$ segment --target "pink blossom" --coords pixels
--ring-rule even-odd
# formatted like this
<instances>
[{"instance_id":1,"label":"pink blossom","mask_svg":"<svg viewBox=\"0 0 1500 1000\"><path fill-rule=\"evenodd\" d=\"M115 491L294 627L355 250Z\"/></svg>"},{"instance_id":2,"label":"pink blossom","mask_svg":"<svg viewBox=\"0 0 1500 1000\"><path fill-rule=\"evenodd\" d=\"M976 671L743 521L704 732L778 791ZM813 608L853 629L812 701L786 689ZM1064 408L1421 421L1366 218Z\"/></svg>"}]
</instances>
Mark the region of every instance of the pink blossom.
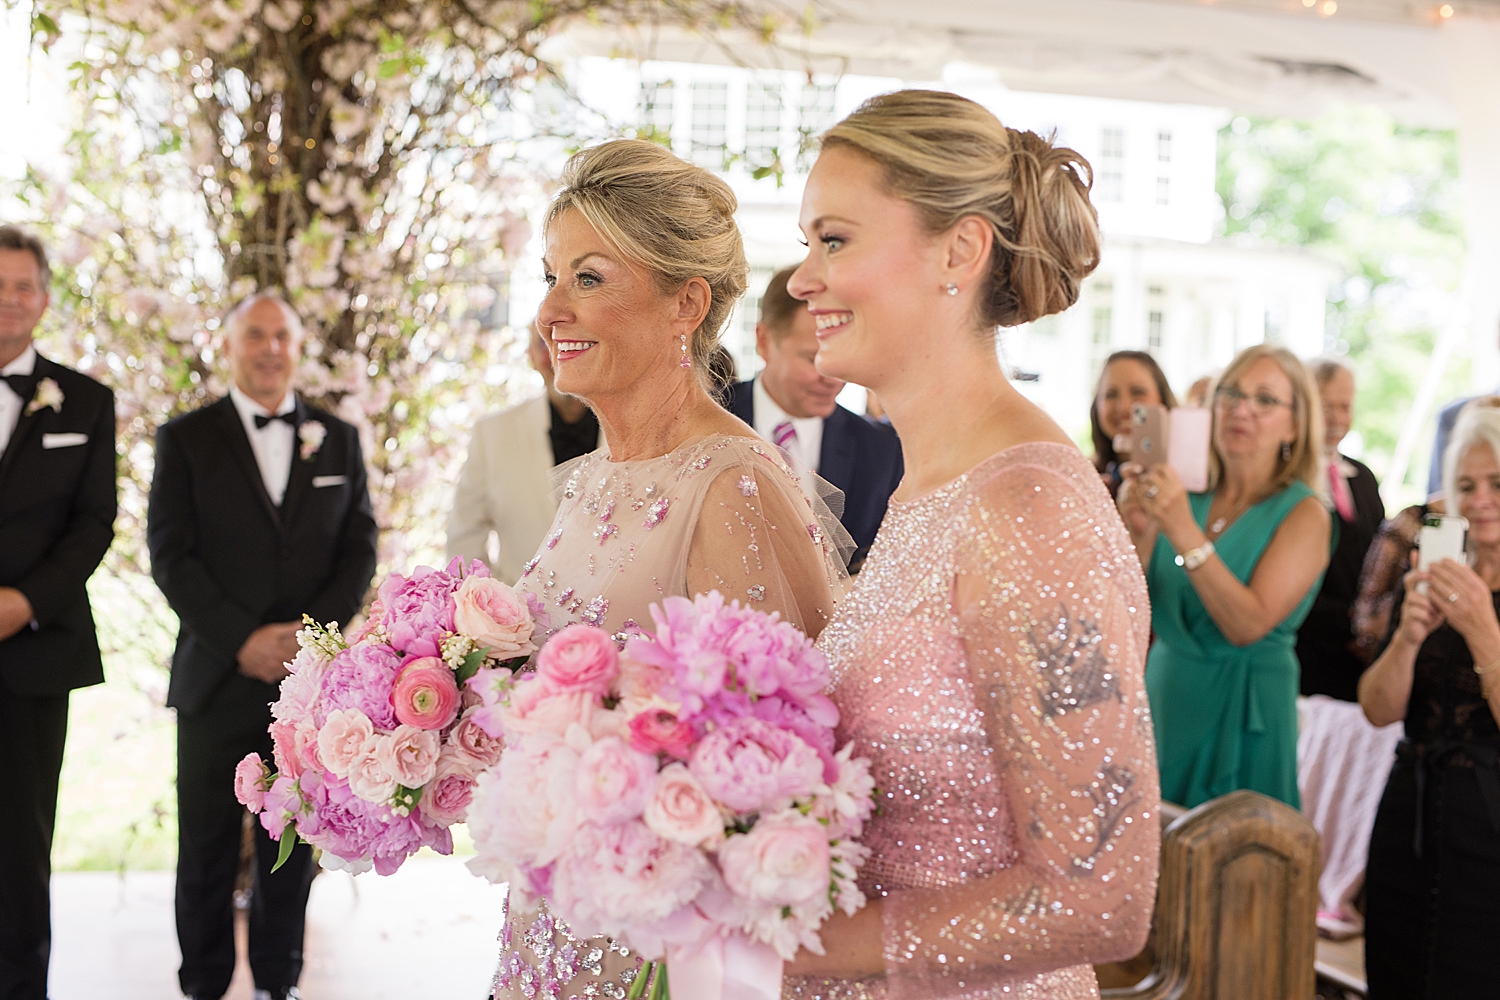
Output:
<instances>
[{"instance_id":1,"label":"pink blossom","mask_svg":"<svg viewBox=\"0 0 1500 1000\"><path fill-rule=\"evenodd\" d=\"M472 639L481 647L488 647L490 655L502 659L529 654L536 649L531 641L534 625L526 603L511 587L487 576L471 575L464 579L455 596L454 620L456 631Z\"/></svg>"},{"instance_id":2,"label":"pink blossom","mask_svg":"<svg viewBox=\"0 0 1500 1000\"><path fill-rule=\"evenodd\" d=\"M737 812L752 812L770 808L783 798L807 796L823 781L823 763L815 749L798 737L753 718L735 720L705 736L693 751L688 765L710 796Z\"/></svg>"},{"instance_id":3,"label":"pink blossom","mask_svg":"<svg viewBox=\"0 0 1500 1000\"><path fill-rule=\"evenodd\" d=\"M576 791L580 813L583 819L602 824L617 823L640 816L651 796L656 774L655 758L636 751L616 735L597 740L579 755L576 783Z\"/></svg>"},{"instance_id":4,"label":"pink blossom","mask_svg":"<svg viewBox=\"0 0 1500 1000\"><path fill-rule=\"evenodd\" d=\"M359 749L350 764L347 777L350 788L359 797L369 802L383 804L388 802L396 790L397 780L387 769L381 753L382 737L371 735Z\"/></svg>"},{"instance_id":5,"label":"pink blossom","mask_svg":"<svg viewBox=\"0 0 1500 1000\"><path fill-rule=\"evenodd\" d=\"M467 711L449 733L447 743L456 757L464 761L466 765L476 772L492 766L499 760L504 745L501 739L491 736L474 716L480 710L476 708Z\"/></svg>"},{"instance_id":6,"label":"pink blossom","mask_svg":"<svg viewBox=\"0 0 1500 1000\"><path fill-rule=\"evenodd\" d=\"M725 883L735 893L753 900L775 906L793 906L828 892L831 884L831 859L827 830L814 819L791 812L774 817L763 818L746 834L733 835L719 848L718 856Z\"/></svg>"},{"instance_id":7,"label":"pink blossom","mask_svg":"<svg viewBox=\"0 0 1500 1000\"><path fill-rule=\"evenodd\" d=\"M377 737L376 756L383 770L401 786L414 789L425 785L435 774L441 746L438 735L428 730L404 724L390 734Z\"/></svg>"},{"instance_id":8,"label":"pink blossom","mask_svg":"<svg viewBox=\"0 0 1500 1000\"><path fill-rule=\"evenodd\" d=\"M817 795L809 815L824 822L830 839L857 838L863 830L863 825L873 813L875 784L867 758L852 758L854 745L851 741L839 751L835 758L837 773L827 793Z\"/></svg>"},{"instance_id":9,"label":"pink blossom","mask_svg":"<svg viewBox=\"0 0 1500 1000\"><path fill-rule=\"evenodd\" d=\"M290 673L281 683L278 700L271 707L272 716L279 721L294 722L312 717L323 679L332 661L313 647L300 649L297 656L288 666Z\"/></svg>"},{"instance_id":10,"label":"pink blossom","mask_svg":"<svg viewBox=\"0 0 1500 1000\"><path fill-rule=\"evenodd\" d=\"M613 639L602 630L584 624L574 624L563 629L544 645L537 659L537 674L546 680L554 691L582 691L601 696L609 692L610 683L619 673L618 652Z\"/></svg>"},{"instance_id":11,"label":"pink blossom","mask_svg":"<svg viewBox=\"0 0 1500 1000\"><path fill-rule=\"evenodd\" d=\"M360 710L377 727L384 730L393 729L398 724L392 700L392 695L401 664L401 656L386 644L363 643L340 652L324 676L322 686L322 703L326 711L351 708Z\"/></svg>"},{"instance_id":12,"label":"pink blossom","mask_svg":"<svg viewBox=\"0 0 1500 1000\"><path fill-rule=\"evenodd\" d=\"M575 786L579 751L564 742L546 737L530 737L520 744L517 752L507 752L496 767L480 775L467 821L481 856L503 867L522 866L536 870L551 864L568 844L578 826Z\"/></svg>"},{"instance_id":13,"label":"pink blossom","mask_svg":"<svg viewBox=\"0 0 1500 1000\"><path fill-rule=\"evenodd\" d=\"M443 572L427 566L418 566L409 577L393 572L379 588L379 599L383 608L381 623L391 637L392 645L408 655L435 656L439 654L438 639L442 633L455 631L454 618L455 603L453 595L461 584L462 560L456 557ZM482 565L476 563L480 570L487 575Z\"/></svg>"},{"instance_id":14,"label":"pink blossom","mask_svg":"<svg viewBox=\"0 0 1500 1000\"><path fill-rule=\"evenodd\" d=\"M397 677L392 696L396 719L403 724L423 729L441 729L451 723L458 713L459 695L453 671L441 660L434 657L424 657L409 662Z\"/></svg>"},{"instance_id":15,"label":"pink blossom","mask_svg":"<svg viewBox=\"0 0 1500 1000\"><path fill-rule=\"evenodd\" d=\"M506 707L514 686L512 669L502 667L496 668L481 667L464 685L464 697L462 703L467 710L479 707L471 712L475 723L491 737L497 739L501 738L504 731L502 713Z\"/></svg>"},{"instance_id":16,"label":"pink blossom","mask_svg":"<svg viewBox=\"0 0 1500 1000\"><path fill-rule=\"evenodd\" d=\"M630 746L643 753L664 753L679 759L687 759L695 736L694 728L689 724L681 721L672 713L658 709L647 709L632 717L629 722Z\"/></svg>"},{"instance_id":17,"label":"pink blossom","mask_svg":"<svg viewBox=\"0 0 1500 1000\"><path fill-rule=\"evenodd\" d=\"M420 811L424 818L433 823L446 825L463 821L471 803L476 783L473 774L461 765L446 759L439 762L434 776L426 786L419 804Z\"/></svg>"},{"instance_id":18,"label":"pink blossom","mask_svg":"<svg viewBox=\"0 0 1500 1000\"><path fill-rule=\"evenodd\" d=\"M645 822L652 831L668 840L712 850L717 847L724 837L724 820L718 808L686 766L674 762L661 770L643 816Z\"/></svg>"},{"instance_id":19,"label":"pink blossom","mask_svg":"<svg viewBox=\"0 0 1500 1000\"><path fill-rule=\"evenodd\" d=\"M566 853L558 859L553 875L549 906L581 936L605 935L618 936L634 924L659 922L693 900L712 877L712 867L702 851L660 837L638 820L602 827L586 824L580 827Z\"/></svg>"},{"instance_id":20,"label":"pink blossom","mask_svg":"<svg viewBox=\"0 0 1500 1000\"><path fill-rule=\"evenodd\" d=\"M346 776L363 746L374 734L374 728L369 718L360 710L350 708L330 712L318 735L318 746L319 754L327 770L340 777Z\"/></svg>"},{"instance_id":21,"label":"pink blossom","mask_svg":"<svg viewBox=\"0 0 1500 1000\"><path fill-rule=\"evenodd\" d=\"M273 839L279 840L287 824L301 811L303 803L296 781L286 776L278 776L264 796L262 809L260 813L260 823Z\"/></svg>"},{"instance_id":22,"label":"pink blossom","mask_svg":"<svg viewBox=\"0 0 1500 1000\"><path fill-rule=\"evenodd\" d=\"M250 753L237 764L234 777L234 788L236 799L253 813L260 813L264 807L265 793L270 784L270 773L258 753Z\"/></svg>"},{"instance_id":23,"label":"pink blossom","mask_svg":"<svg viewBox=\"0 0 1500 1000\"><path fill-rule=\"evenodd\" d=\"M547 733L561 737L571 725L581 725L587 730L597 703L596 696L586 691L555 692L541 675L532 675L519 681L510 695L509 704L497 707L496 714L501 722L506 740L511 741L530 734Z\"/></svg>"},{"instance_id":24,"label":"pink blossom","mask_svg":"<svg viewBox=\"0 0 1500 1000\"><path fill-rule=\"evenodd\" d=\"M273 722L269 728L273 743L273 756L279 774L283 774L295 780L300 777L303 769L301 760L295 750L295 738L296 726L289 722Z\"/></svg>"},{"instance_id":25,"label":"pink blossom","mask_svg":"<svg viewBox=\"0 0 1500 1000\"><path fill-rule=\"evenodd\" d=\"M303 769L325 770L319 747L320 728L305 720L297 723L293 738L293 753L301 763Z\"/></svg>"}]
</instances>

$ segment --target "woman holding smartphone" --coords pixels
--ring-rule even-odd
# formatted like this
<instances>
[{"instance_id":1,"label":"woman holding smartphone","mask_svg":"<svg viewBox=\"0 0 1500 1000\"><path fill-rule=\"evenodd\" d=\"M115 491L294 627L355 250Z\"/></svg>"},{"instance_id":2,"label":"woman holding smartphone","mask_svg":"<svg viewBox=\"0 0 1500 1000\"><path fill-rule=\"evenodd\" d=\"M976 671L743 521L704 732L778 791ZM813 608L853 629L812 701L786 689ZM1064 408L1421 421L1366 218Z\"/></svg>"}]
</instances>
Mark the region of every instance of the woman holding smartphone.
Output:
<instances>
[{"instance_id":1,"label":"woman holding smartphone","mask_svg":"<svg viewBox=\"0 0 1500 1000\"><path fill-rule=\"evenodd\" d=\"M1468 520L1472 565L1446 558L1406 575L1388 646L1359 680L1359 701L1369 721L1378 727L1404 719L1405 733L1381 801L1371 839L1366 878L1367 909L1366 960L1370 999L1493 996L1500 985L1500 956L1493 944L1500 921L1500 681L1500 408L1500 399L1490 396L1463 409L1443 460L1444 494L1454 512Z\"/></svg>"},{"instance_id":2,"label":"woman holding smartphone","mask_svg":"<svg viewBox=\"0 0 1500 1000\"><path fill-rule=\"evenodd\" d=\"M1148 658L1146 679L1156 733L1163 799L1189 807L1238 789L1252 789L1298 807L1296 767L1298 668L1294 642L1329 560L1330 514L1314 488L1321 475L1322 416L1313 382L1303 363L1284 348L1258 344L1239 354L1220 378L1213 402L1208 492L1189 494L1170 465L1125 466L1118 504L1147 576L1156 641Z\"/></svg>"},{"instance_id":3,"label":"woman holding smartphone","mask_svg":"<svg viewBox=\"0 0 1500 1000\"><path fill-rule=\"evenodd\" d=\"M1101 372L1090 412L1091 437L1095 452L1093 462L1112 497L1116 495L1121 479L1118 468L1132 457L1117 445L1125 445L1133 428L1133 410L1138 405L1165 407L1169 411L1179 405L1162 369L1148 352L1122 349L1112 353L1107 359Z\"/></svg>"}]
</instances>

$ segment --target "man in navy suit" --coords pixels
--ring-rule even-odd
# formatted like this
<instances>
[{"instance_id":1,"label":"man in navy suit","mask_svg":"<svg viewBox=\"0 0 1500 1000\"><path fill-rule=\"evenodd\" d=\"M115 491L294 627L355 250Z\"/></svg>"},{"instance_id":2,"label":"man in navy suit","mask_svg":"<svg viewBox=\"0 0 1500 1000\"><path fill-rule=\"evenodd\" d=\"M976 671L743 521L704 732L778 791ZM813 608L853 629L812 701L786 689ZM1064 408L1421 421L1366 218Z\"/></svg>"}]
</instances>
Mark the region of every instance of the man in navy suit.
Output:
<instances>
[{"instance_id":1,"label":"man in navy suit","mask_svg":"<svg viewBox=\"0 0 1500 1000\"><path fill-rule=\"evenodd\" d=\"M260 293L231 312L224 347L234 378L228 397L166 423L158 432L147 534L154 578L181 621L166 703L178 713L179 848L175 905L182 961L178 982L187 997L216 1000L228 990L236 962L232 904L245 812L232 792L235 764L250 751L271 758L270 705L296 651L302 615L346 625L360 607L376 566L377 529L368 495L366 470L356 428L296 397L291 384L304 337L299 319L282 299ZM249 958L258 1000L289 1000L302 970L305 908L313 873L311 849L299 844L284 867L272 874L278 846L255 822L256 865L249 912Z\"/></svg>"},{"instance_id":2,"label":"man in navy suit","mask_svg":"<svg viewBox=\"0 0 1500 1000\"><path fill-rule=\"evenodd\" d=\"M39 356L32 343L33 332L49 303L50 271L41 242L13 226L0 226L0 761L5 783L5 808L0 810L0 999L45 1000L50 952L50 857L71 690L103 682L102 664L86 584L111 544L116 513L114 396L109 389L79 372Z\"/></svg>"},{"instance_id":3,"label":"man in navy suit","mask_svg":"<svg viewBox=\"0 0 1500 1000\"><path fill-rule=\"evenodd\" d=\"M761 317L756 329L757 351L766 364L757 378L730 386L728 408L754 428L759 435L784 449L799 469L811 469L845 493L845 506L840 519L856 544L849 571L858 572L886 512L889 497L900 482L904 469L898 436L888 424L873 422L837 404L836 397L846 383L820 375L814 364L818 347L813 319L804 306L787 292L787 282L795 267L787 267L772 277L761 301Z\"/></svg>"}]
</instances>

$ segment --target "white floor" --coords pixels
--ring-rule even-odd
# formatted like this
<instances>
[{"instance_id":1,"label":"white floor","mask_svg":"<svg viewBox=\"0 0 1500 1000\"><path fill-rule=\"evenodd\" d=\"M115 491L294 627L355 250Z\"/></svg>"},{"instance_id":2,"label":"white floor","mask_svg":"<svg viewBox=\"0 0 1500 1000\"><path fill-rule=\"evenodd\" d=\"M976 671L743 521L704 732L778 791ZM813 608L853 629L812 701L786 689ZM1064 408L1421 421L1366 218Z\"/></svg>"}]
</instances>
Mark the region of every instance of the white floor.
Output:
<instances>
[{"instance_id":1,"label":"white floor","mask_svg":"<svg viewBox=\"0 0 1500 1000\"><path fill-rule=\"evenodd\" d=\"M480 1000L486 996L495 961L503 890L471 875L458 858L423 857L409 861L392 877L323 872L314 880L308 914L307 961L300 986L305 1000ZM50 985L51 1000L170 1000L177 997L176 971L179 960L172 909L172 872L132 872L124 874L73 872L55 874L52 883L54 943ZM251 1000L251 983L241 934L241 960L227 1000Z\"/></svg>"}]
</instances>

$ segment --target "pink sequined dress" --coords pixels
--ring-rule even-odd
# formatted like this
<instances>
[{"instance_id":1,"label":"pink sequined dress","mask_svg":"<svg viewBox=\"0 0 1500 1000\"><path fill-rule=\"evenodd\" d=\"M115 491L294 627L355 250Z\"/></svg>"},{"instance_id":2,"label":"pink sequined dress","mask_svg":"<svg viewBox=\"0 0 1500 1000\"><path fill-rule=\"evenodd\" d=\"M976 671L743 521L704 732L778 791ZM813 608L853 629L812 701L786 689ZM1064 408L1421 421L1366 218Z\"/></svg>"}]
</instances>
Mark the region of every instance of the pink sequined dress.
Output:
<instances>
[{"instance_id":1,"label":"pink sequined dress","mask_svg":"<svg viewBox=\"0 0 1500 1000\"><path fill-rule=\"evenodd\" d=\"M842 713L838 744L851 740L873 763L881 810L866 828L864 841L873 852L861 875L865 893L883 904L885 972L861 981L787 978L783 997L804 1000L989 1000L1002 997L1093 998L1099 994L1091 963L1128 959L1140 950L1148 930L1157 877L1159 788L1143 674L1150 613L1142 570L1122 524L1094 468L1071 446L1033 442L999 452L944 487L909 502L893 502L853 590L819 640L833 667L833 697Z\"/></svg>"},{"instance_id":2,"label":"pink sequined dress","mask_svg":"<svg viewBox=\"0 0 1500 1000\"><path fill-rule=\"evenodd\" d=\"M757 438L715 435L693 440L663 457L614 463L602 449L559 469L562 496L553 527L516 586L541 597L551 615L551 632L580 621L620 634L652 626L649 607L667 595L691 596L713 590L758 610L773 611L814 637L821 632L846 581L840 547L853 544L826 506L814 507L779 450ZM580 939L542 906L516 902L504 925L494 995L501 1000L563 1000L625 997L640 962L626 948L608 939Z\"/></svg>"}]
</instances>

